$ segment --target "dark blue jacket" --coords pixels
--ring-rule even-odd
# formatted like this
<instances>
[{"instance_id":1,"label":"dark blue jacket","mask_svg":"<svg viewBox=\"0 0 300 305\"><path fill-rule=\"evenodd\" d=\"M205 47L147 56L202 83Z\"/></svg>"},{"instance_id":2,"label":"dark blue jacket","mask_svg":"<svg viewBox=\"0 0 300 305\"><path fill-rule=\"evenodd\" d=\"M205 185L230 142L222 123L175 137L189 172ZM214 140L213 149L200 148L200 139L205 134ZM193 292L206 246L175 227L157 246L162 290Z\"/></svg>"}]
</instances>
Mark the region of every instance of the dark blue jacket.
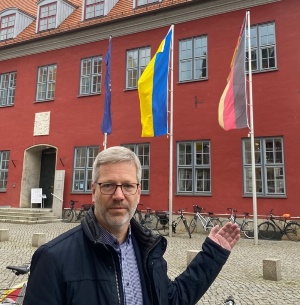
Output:
<instances>
[{"instance_id":1,"label":"dark blue jacket","mask_svg":"<svg viewBox=\"0 0 300 305\"><path fill-rule=\"evenodd\" d=\"M124 305L123 293L119 259L117 253L109 246L102 243L102 239L92 209L91 209L80 225L61 235L37 249L32 258L31 269L25 299L23 305ZM134 247L136 252L141 279L144 301L144 305L194 305L206 291L217 276L228 257L230 252L221 247L208 238L204 242L201 251L182 274L172 281L167 277L167 264L163 256L167 246L167 241L164 237L156 235L142 227L132 219L131 223Z\"/></svg>"}]
</instances>

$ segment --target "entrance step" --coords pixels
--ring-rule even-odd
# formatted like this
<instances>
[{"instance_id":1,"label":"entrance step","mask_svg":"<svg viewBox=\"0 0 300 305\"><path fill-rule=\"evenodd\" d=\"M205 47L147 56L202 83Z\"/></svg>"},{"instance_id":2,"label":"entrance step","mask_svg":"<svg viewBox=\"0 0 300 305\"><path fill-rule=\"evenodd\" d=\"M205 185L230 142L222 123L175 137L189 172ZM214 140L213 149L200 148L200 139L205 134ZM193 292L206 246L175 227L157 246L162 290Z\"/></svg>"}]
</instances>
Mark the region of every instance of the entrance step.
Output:
<instances>
[{"instance_id":1,"label":"entrance step","mask_svg":"<svg viewBox=\"0 0 300 305\"><path fill-rule=\"evenodd\" d=\"M63 220L54 215L52 209L32 208L18 208L4 207L0 207L0 222L13 223L34 224L43 223L47 223L60 222Z\"/></svg>"}]
</instances>

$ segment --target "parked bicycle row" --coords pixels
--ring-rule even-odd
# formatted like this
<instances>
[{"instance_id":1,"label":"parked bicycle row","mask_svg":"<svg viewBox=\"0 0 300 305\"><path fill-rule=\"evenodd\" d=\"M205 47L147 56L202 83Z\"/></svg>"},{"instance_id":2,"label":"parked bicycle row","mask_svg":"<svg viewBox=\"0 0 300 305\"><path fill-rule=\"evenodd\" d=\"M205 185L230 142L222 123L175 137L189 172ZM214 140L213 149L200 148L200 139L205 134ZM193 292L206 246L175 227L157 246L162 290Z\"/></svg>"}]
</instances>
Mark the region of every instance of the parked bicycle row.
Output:
<instances>
[{"instance_id":1,"label":"parked bicycle row","mask_svg":"<svg viewBox=\"0 0 300 305\"><path fill-rule=\"evenodd\" d=\"M149 207L146 207L144 214L140 208L138 208L144 204L139 203L134 216L137 221L149 229L155 230L162 235L169 235L169 229L172 228L172 232L175 234L179 224L181 225L187 233L190 238L192 233L202 230L207 233L216 225L222 226L224 221L230 221L238 224L243 235L247 238L254 238L254 222L250 217L250 212L242 212L243 216L242 220L237 220L237 210L230 207L226 209L229 211L229 218L222 220L213 213L198 205L193 205L193 210L194 214L189 224L185 215L187 208L181 209L177 211L178 217L169 224L169 212L160 210L154 211ZM291 214L284 214L279 217L275 217L272 209L266 217L266 221L261 222L258 226L258 236L263 239L272 239L277 235L281 236L286 235L289 240L296 241L300 241L300 225L297 221L289 220ZM92 204L81 204L80 209L75 208L75 201L71 199L69 208L64 209L63 216L63 220L67 222L76 221L80 221Z\"/></svg>"},{"instance_id":2,"label":"parked bicycle row","mask_svg":"<svg viewBox=\"0 0 300 305\"><path fill-rule=\"evenodd\" d=\"M237 219L237 210L232 208L226 209L230 212L228 219L222 220L211 212L206 210L198 205L193 205L194 214L188 226L187 220L184 214L187 210L187 208L176 211L179 215L176 219L172 221L171 225L173 233L176 233L177 226L182 222L182 223L190 238L192 233L198 228L202 228L203 231L208 232L216 225L222 226L224 221L230 221L234 223L237 223L240 228L242 234L247 238L254 238L254 222L250 217L250 212L243 212L243 217L241 221ZM281 236L285 235L292 241L300 241L300 224L297 222L288 220L291 216L288 214L284 214L279 217L275 217L272 210L266 215L267 220L262 222L258 225L258 236L263 239L273 239L277 233ZM169 211L152 211L152 208L147 207L144 216L138 207L135 214L135 219L148 229L155 230L162 235L168 235L170 226L169 221ZM140 207L143 204L139 204Z\"/></svg>"}]
</instances>

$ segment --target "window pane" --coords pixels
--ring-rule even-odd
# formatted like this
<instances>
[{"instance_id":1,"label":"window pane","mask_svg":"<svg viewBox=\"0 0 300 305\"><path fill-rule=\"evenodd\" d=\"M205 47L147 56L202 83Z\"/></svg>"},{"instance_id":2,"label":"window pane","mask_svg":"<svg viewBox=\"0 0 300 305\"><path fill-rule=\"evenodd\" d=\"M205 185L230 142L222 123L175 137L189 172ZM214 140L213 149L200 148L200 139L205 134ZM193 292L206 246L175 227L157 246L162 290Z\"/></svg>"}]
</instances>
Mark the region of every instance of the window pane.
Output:
<instances>
[{"instance_id":1,"label":"window pane","mask_svg":"<svg viewBox=\"0 0 300 305\"><path fill-rule=\"evenodd\" d=\"M101 92L102 72L102 57L98 56L96 57L89 58L83 59L81 61L81 67L80 88L80 94L96 94Z\"/></svg>"},{"instance_id":2,"label":"window pane","mask_svg":"<svg viewBox=\"0 0 300 305\"><path fill-rule=\"evenodd\" d=\"M142 74L146 67L150 61L150 57L151 49L150 47L147 47L143 48L132 50L127 51L126 70L126 88L128 89L137 88L137 83L139 78Z\"/></svg>"},{"instance_id":3,"label":"window pane","mask_svg":"<svg viewBox=\"0 0 300 305\"><path fill-rule=\"evenodd\" d=\"M94 146L90 147L83 147L75 148L74 153L74 158L73 181L73 185L72 190L75 191L87 192L91 192L92 178L92 168L94 160L98 153L98 147Z\"/></svg>"},{"instance_id":4,"label":"window pane","mask_svg":"<svg viewBox=\"0 0 300 305\"><path fill-rule=\"evenodd\" d=\"M150 145L148 144L128 144L123 146L126 147L134 152L138 157L141 163L142 170L141 181L141 189L143 193L149 193L149 188L150 182L149 184L150 174Z\"/></svg>"},{"instance_id":5,"label":"window pane","mask_svg":"<svg viewBox=\"0 0 300 305\"><path fill-rule=\"evenodd\" d=\"M202 37L195 37L197 38L183 40L179 42L179 81L197 80L198 79L207 78L207 35Z\"/></svg>"},{"instance_id":6,"label":"window pane","mask_svg":"<svg viewBox=\"0 0 300 305\"><path fill-rule=\"evenodd\" d=\"M45 100L54 99L56 82L56 74L57 66L55 65L49 65L51 66L46 66L38 68L38 76L37 93L36 100L40 101Z\"/></svg>"},{"instance_id":7,"label":"window pane","mask_svg":"<svg viewBox=\"0 0 300 305\"><path fill-rule=\"evenodd\" d=\"M255 151L256 173L256 181L257 193L262 196L275 195L284 195L286 191L285 188L285 182L283 148L283 139L279 138L266 138L264 139L255 139ZM250 140L243 140L244 166L244 192L251 194L252 192L252 174Z\"/></svg>"}]
</instances>

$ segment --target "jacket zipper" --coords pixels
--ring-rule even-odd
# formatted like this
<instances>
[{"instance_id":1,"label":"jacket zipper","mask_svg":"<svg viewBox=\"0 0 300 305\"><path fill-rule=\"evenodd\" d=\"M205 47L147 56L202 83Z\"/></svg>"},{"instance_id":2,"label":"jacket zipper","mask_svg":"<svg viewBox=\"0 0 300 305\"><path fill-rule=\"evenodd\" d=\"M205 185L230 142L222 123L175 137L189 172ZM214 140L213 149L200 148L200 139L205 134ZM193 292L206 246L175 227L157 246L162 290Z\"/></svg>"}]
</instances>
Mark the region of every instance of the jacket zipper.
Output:
<instances>
[{"instance_id":1,"label":"jacket zipper","mask_svg":"<svg viewBox=\"0 0 300 305\"><path fill-rule=\"evenodd\" d=\"M147 261L150 251L156 247L154 246L157 246L161 239L161 238L162 237L158 238L154 244L150 247L146 254L144 262L144 268L145 268L148 281L150 284L150 291L151 303L154 304L154 299L151 285L151 281L148 270L147 265Z\"/></svg>"},{"instance_id":2,"label":"jacket zipper","mask_svg":"<svg viewBox=\"0 0 300 305\"><path fill-rule=\"evenodd\" d=\"M120 294L120 288L119 284L117 271L116 264L114 257L110 250L107 248L105 244L104 245L104 246L110 254L111 255L114 267L115 278L116 282L117 288L118 301L119 305L122 305L122 302Z\"/></svg>"}]
</instances>

